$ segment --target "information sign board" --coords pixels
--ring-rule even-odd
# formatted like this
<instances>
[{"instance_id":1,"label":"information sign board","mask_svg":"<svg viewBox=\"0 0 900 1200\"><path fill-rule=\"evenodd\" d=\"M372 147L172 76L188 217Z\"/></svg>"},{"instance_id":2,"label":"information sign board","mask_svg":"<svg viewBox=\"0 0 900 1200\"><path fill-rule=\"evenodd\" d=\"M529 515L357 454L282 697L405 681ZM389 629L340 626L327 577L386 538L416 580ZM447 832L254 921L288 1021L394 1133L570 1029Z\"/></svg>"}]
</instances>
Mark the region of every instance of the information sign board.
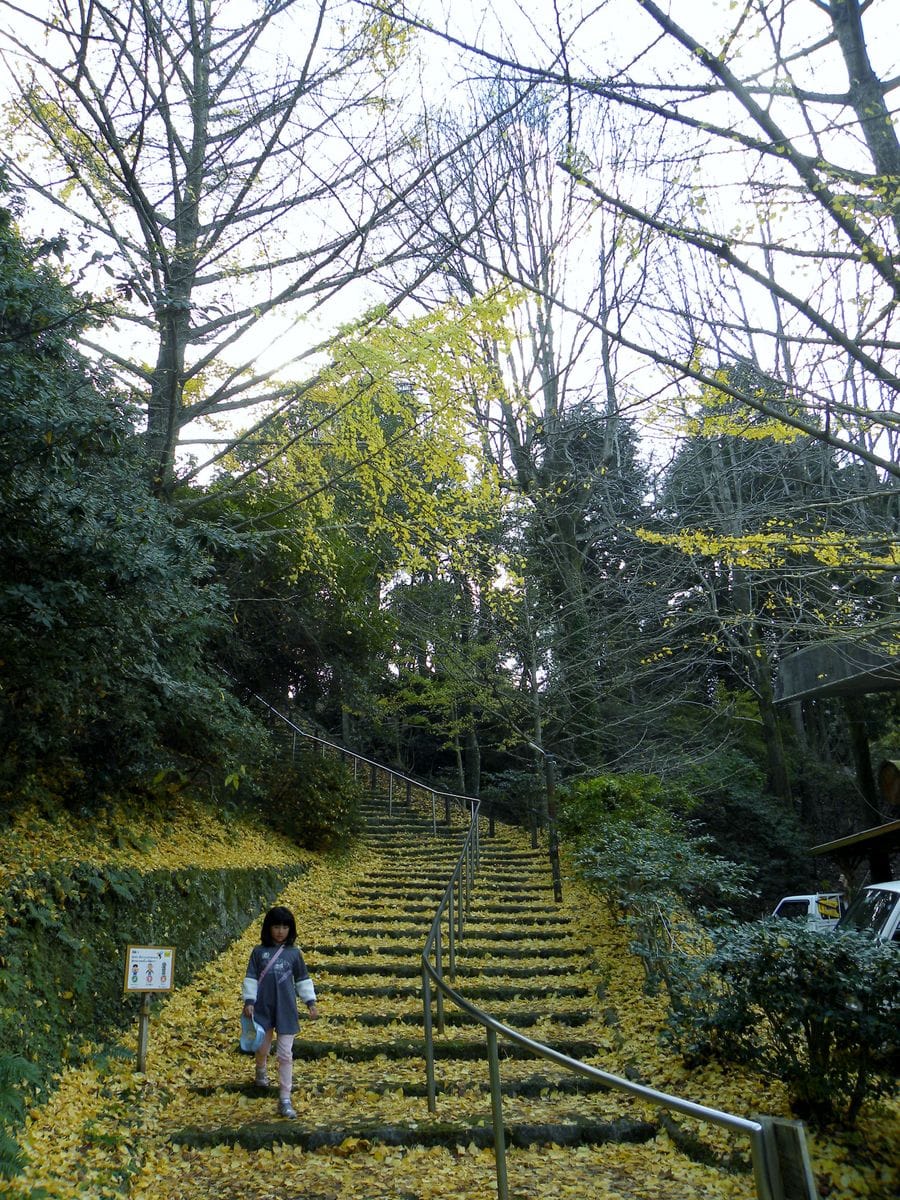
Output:
<instances>
[{"instance_id":1,"label":"information sign board","mask_svg":"<svg viewBox=\"0 0 900 1200\"><path fill-rule=\"evenodd\" d=\"M128 945L126 955L124 989L127 992L167 992L172 990L173 983L175 947Z\"/></svg>"}]
</instances>

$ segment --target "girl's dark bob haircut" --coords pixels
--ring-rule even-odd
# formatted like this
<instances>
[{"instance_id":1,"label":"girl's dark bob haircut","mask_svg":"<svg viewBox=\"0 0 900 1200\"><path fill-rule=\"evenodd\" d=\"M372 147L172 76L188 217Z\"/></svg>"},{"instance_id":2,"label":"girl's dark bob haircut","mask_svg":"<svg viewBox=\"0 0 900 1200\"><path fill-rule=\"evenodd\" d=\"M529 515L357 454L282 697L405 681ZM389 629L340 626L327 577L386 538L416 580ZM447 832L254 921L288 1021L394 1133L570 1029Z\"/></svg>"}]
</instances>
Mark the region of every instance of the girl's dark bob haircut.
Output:
<instances>
[{"instance_id":1,"label":"girl's dark bob haircut","mask_svg":"<svg viewBox=\"0 0 900 1200\"><path fill-rule=\"evenodd\" d=\"M270 947L275 945L271 930L274 925L287 925L289 930L287 938L283 944L287 946L293 946L297 936L296 922L293 913L284 906L275 906L266 913L263 921L261 933L261 942L263 946Z\"/></svg>"}]
</instances>

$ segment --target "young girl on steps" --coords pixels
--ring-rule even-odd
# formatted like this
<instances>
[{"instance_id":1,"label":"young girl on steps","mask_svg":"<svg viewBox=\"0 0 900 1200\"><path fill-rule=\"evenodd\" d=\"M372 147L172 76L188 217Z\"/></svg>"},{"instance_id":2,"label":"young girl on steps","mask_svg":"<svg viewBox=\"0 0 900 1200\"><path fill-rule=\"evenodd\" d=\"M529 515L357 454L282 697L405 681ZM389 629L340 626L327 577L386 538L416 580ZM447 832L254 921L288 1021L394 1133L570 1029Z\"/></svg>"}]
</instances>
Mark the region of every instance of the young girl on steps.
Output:
<instances>
[{"instance_id":1,"label":"young girl on steps","mask_svg":"<svg viewBox=\"0 0 900 1200\"><path fill-rule=\"evenodd\" d=\"M251 953L242 989L245 1016L254 1021L266 1031L263 1041L256 1053L256 1084L268 1087L267 1060L272 1041L275 1036L279 1081L279 1115L290 1118L297 1117L291 1103L293 1040L299 1029L297 997L305 1002L311 1019L318 1019L315 990L301 953L295 944L297 934L295 918L288 908L277 906L267 911L262 925L261 942Z\"/></svg>"}]
</instances>

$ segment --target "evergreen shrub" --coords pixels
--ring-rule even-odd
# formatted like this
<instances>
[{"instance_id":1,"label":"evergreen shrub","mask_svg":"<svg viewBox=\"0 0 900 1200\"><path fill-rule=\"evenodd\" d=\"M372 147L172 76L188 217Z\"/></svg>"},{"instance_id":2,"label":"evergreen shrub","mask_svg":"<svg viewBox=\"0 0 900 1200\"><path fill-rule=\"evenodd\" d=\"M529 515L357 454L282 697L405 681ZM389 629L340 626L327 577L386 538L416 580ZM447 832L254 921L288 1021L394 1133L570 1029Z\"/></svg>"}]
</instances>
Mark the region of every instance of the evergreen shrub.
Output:
<instances>
[{"instance_id":1,"label":"evergreen shrub","mask_svg":"<svg viewBox=\"0 0 900 1200\"><path fill-rule=\"evenodd\" d=\"M692 1003L682 1005L669 1016L673 1041L690 1061L712 1057L741 1063L786 1083L796 1115L823 1125L838 1123L852 1127L865 1100L895 1093L900 1075L900 1046L896 1035L900 1003L897 948L857 934L820 934L794 922L764 921L720 928L715 934L716 948L697 973Z\"/></svg>"},{"instance_id":2,"label":"evergreen shrub","mask_svg":"<svg viewBox=\"0 0 900 1200\"><path fill-rule=\"evenodd\" d=\"M25 1111L23 1084L33 1082L37 1074L34 1067L19 1055L0 1054L0 1178L12 1178L19 1172L24 1164L24 1159L11 1130L23 1120Z\"/></svg>"},{"instance_id":3,"label":"evergreen shrub","mask_svg":"<svg viewBox=\"0 0 900 1200\"><path fill-rule=\"evenodd\" d=\"M709 950L706 928L722 918L725 907L746 900L746 874L738 865L713 853L711 838L701 836L683 814L691 807L691 797L684 791L666 788L656 776L631 775L601 776L576 783L563 801L560 826L577 841L576 862L583 877L604 899L612 913L624 923L632 937L632 950L642 959L648 992L664 986L674 1008L694 986L694 963Z\"/></svg>"},{"instance_id":4,"label":"evergreen shrub","mask_svg":"<svg viewBox=\"0 0 900 1200\"><path fill-rule=\"evenodd\" d=\"M778 898L787 893L833 889L820 887L817 872L823 865L811 860L806 848L816 840L805 830L797 812L765 792L765 777L762 768L737 747L725 747L688 765L679 775L679 780L699 801L692 815L702 833L713 838L717 853L744 865L763 903L756 905L750 897L734 911L750 920L771 911Z\"/></svg>"},{"instance_id":5,"label":"evergreen shrub","mask_svg":"<svg viewBox=\"0 0 900 1200\"><path fill-rule=\"evenodd\" d=\"M292 758L273 761L263 772L261 789L266 796L262 817L272 828L312 851L341 850L362 828L360 809L363 788L343 762L333 757L324 757L312 750L298 747Z\"/></svg>"}]
</instances>

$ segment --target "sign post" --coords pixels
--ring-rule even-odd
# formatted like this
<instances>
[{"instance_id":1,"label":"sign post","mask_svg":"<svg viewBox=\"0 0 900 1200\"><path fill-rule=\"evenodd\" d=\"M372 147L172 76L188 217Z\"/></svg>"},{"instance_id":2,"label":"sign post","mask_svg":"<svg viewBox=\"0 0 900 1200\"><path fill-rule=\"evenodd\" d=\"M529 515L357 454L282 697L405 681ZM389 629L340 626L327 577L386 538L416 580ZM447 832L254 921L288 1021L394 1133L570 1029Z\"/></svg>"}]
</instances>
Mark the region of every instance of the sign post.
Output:
<instances>
[{"instance_id":1,"label":"sign post","mask_svg":"<svg viewBox=\"0 0 900 1200\"><path fill-rule=\"evenodd\" d=\"M142 993L142 1000L139 1018L138 1045L138 1072L145 1073L149 1037L150 997L154 993L171 991L173 984L175 947L129 945L126 953L124 987L125 993Z\"/></svg>"}]
</instances>

